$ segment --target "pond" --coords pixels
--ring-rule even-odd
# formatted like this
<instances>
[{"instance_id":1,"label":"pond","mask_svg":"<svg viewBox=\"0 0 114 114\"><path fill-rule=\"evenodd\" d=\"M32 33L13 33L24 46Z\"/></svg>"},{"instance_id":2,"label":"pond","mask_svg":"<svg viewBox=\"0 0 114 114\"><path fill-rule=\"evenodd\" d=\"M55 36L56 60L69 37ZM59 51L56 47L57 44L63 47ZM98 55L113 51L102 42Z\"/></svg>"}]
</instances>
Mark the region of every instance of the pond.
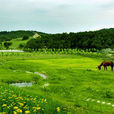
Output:
<instances>
[{"instance_id":1,"label":"pond","mask_svg":"<svg viewBox=\"0 0 114 114\"><path fill-rule=\"evenodd\" d=\"M9 85L20 87L32 87L33 84L30 82L23 82L21 83L12 83Z\"/></svg>"}]
</instances>

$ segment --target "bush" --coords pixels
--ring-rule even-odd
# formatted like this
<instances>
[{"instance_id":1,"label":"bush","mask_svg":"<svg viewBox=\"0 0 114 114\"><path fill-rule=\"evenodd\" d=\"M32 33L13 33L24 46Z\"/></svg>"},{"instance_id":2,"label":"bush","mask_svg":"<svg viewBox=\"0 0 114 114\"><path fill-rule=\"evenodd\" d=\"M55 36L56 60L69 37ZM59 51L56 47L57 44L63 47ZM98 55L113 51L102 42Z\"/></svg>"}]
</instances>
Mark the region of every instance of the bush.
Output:
<instances>
[{"instance_id":1,"label":"bush","mask_svg":"<svg viewBox=\"0 0 114 114\"><path fill-rule=\"evenodd\" d=\"M21 44L20 43L19 48L24 48L25 46L25 44Z\"/></svg>"},{"instance_id":2,"label":"bush","mask_svg":"<svg viewBox=\"0 0 114 114\"><path fill-rule=\"evenodd\" d=\"M7 41L3 43L5 44L4 45L6 49L8 49L10 45L11 47L12 43L12 42Z\"/></svg>"},{"instance_id":3,"label":"bush","mask_svg":"<svg viewBox=\"0 0 114 114\"><path fill-rule=\"evenodd\" d=\"M29 36L25 36L21 39L24 40L30 39L29 38Z\"/></svg>"}]
</instances>

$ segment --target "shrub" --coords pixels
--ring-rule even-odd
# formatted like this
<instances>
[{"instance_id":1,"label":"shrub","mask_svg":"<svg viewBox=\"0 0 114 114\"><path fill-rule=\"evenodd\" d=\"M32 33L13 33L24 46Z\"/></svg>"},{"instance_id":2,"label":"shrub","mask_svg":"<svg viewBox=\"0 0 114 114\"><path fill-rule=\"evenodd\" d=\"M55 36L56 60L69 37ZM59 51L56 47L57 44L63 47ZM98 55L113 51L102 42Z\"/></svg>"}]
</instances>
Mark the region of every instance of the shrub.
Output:
<instances>
[{"instance_id":1,"label":"shrub","mask_svg":"<svg viewBox=\"0 0 114 114\"><path fill-rule=\"evenodd\" d=\"M23 36L22 40L26 40L29 39L29 36Z\"/></svg>"},{"instance_id":2,"label":"shrub","mask_svg":"<svg viewBox=\"0 0 114 114\"><path fill-rule=\"evenodd\" d=\"M24 48L25 46L25 44L21 44L20 43L19 48Z\"/></svg>"},{"instance_id":3,"label":"shrub","mask_svg":"<svg viewBox=\"0 0 114 114\"><path fill-rule=\"evenodd\" d=\"M5 44L4 45L6 49L8 49L10 45L11 47L12 43L12 42L7 41L3 43Z\"/></svg>"}]
</instances>

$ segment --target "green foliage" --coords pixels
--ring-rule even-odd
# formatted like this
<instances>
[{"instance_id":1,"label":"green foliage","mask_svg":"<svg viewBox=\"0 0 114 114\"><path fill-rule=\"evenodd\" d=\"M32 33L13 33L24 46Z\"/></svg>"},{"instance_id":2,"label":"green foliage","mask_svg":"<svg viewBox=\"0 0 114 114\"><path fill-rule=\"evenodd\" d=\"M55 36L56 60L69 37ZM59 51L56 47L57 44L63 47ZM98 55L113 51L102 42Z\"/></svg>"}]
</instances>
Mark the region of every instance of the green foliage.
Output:
<instances>
[{"instance_id":1,"label":"green foliage","mask_svg":"<svg viewBox=\"0 0 114 114\"><path fill-rule=\"evenodd\" d=\"M39 37L35 39L32 39L29 41L27 43L25 47L25 48L36 49L40 48L44 48L44 43L42 38L40 37Z\"/></svg>"},{"instance_id":2,"label":"green foliage","mask_svg":"<svg viewBox=\"0 0 114 114\"><path fill-rule=\"evenodd\" d=\"M61 114L63 113L65 114L67 113L64 109L63 110L61 106L60 108L59 106L60 110L55 109L57 108L57 104L52 106L50 106L49 102L47 99L40 96L35 96L27 95L29 94L21 89L12 87L8 87L7 85L0 84L0 113L3 114L31 114L29 113L35 114L39 114L48 113L48 112L56 114L57 112Z\"/></svg>"},{"instance_id":3,"label":"green foliage","mask_svg":"<svg viewBox=\"0 0 114 114\"><path fill-rule=\"evenodd\" d=\"M31 37L36 33L38 33L40 35L41 34L45 34L41 32L32 31L28 31L20 30L18 31L11 31L7 32L9 31L4 31L0 32L0 42L7 41L18 38L21 38L25 36Z\"/></svg>"},{"instance_id":4,"label":"green foliage","mask_svg":"<svg viewBox=\"0 0 114 114\"><path fill-rule=\"evenodd\" d=\"M94 49L94 48L99 50L109 48L113 49L114 47L114 28L110 28L112 29L104 29L96 31L82 32L75 33L71 32L72 33L53 34L49 34L33 31L18 31L4 32L0 32L0 42L7 41L18 38L28 39L28 37L32 37L35 33L38 33L40 37L33 39L32 38L29 42L27 39L28 42L25 47L27 48L36 49L43 48L45 47L49 49L51 48L52 49L73 49L75 48L82 49L86 50L87 49Z\"/></svg>"},{"instance_id":5,"label":"green foliage","mask_svg":"<svg viewBox=\"0 0 114 114\"><path fill-rule=\"evenodd\" d=\"M19 44L19 48L21 48L21 49L25 47L25 44Z\"/></svg>"},{"instance_id":6,"label":"green foliage","mask_svg":"<svg viewBox=\"0 0 114 114\"><path fill-rule=\"evenodd\" d=\"M110 48L114 48L114 44L113 46L114 40L114 29L103 29L98 31L81 32L77 33L72 33L74 32L67 34L69 33L55 34L42 34L41 37L40 41L41 45L40 46L38 41L37 43L37 40L32 41L34 40L29 41L29 44L26 45L27 48L35 49L39 48L43 48L41 47L46 46L48 48L63 49L63 48L67 49L70 48L74 49L72 48L87 49L93 49L93 48L101 50L101 49ZM31 44L32 46L32 47L28 45ZM39 46L37 47L36 45L38 44Z\"/></svg>"},{"instance_id":7,"label":"green foliage","mask_svg":"<svg viewBox=\"0 0 114 114\"><path fill-rule=\"evenodd\" d=\"M29 36L23 36L22 40L26 40L29 39Z\"/></svg>"},{"instance_id":8,"label":"green foliage","mask_svg":"<svg viewBox=\"0 0 114 114\"><path fill-rule=\"evenodd\" d=\"M113 98L114 97L113 92L109 91L106 91L105 95L107 95L104 97L109 98Z\"/></svg>"},{"instance_id":9,"label":"green foliage","mask_svg":"<svg viewBox=\"0 0 114 114\"><path fill-rule=\"evenodd\" d=\"M5 45L6 49L10 48L8 47L12 45L12 42L6 41L8 42L4 42L4 47Z\"/></svg>"}]
</instances>

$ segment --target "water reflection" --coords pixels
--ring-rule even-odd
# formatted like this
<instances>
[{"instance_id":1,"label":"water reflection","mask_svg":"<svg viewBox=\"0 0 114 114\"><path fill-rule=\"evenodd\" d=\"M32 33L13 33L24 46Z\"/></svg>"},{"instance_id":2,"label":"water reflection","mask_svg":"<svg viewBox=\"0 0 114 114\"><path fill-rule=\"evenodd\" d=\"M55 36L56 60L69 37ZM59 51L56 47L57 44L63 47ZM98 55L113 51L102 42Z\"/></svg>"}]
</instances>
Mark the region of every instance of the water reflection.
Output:
<instances>
[{"instance_id":1,"label":"water reflection","mask_svg":"<svg viewBox=\"0 0 114 114\"><path fill-rule=\"evenodd\" d=\"M0 50L0 52L24 52L21 50Z\"/></svg>"},{"instance_id":2,"label":"water reflection","mask_svg":"<svg viewBox=\"0 0 114 114\"><path fill-rule=\"evenodd\" d=\"M13 83L9 85L20 87L32 87L33 84L31 82L27 83L29 82L24 82L20 83Z\"/></svg>"}]
</instances>

